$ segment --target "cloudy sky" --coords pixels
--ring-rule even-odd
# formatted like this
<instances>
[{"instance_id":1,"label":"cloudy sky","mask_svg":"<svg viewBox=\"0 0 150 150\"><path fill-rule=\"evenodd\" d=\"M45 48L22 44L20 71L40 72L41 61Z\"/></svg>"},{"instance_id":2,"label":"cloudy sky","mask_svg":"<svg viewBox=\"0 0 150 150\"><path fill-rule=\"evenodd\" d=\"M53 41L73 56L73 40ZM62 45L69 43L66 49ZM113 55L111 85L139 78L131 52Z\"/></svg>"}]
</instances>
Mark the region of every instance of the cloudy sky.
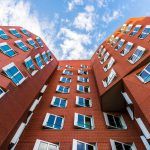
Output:
<instances>
[{"instance_id":1,"label":"cloudy sky","mask_svg":"<svg viewBox=\"0 0 150 150\"><path fill-rule=\"evenodd\" d=\"M100 44L118 28L129 18L133 17L146 16L150 16L150 10L149 8L150 4L150 0L88 0L0 0L1 9L0 10L0 25L10 25L21 26L27 29L41 37L45 42L49 48L55 55L59 59L90 59L93 53Z\"/></svg>"}]
</instances>

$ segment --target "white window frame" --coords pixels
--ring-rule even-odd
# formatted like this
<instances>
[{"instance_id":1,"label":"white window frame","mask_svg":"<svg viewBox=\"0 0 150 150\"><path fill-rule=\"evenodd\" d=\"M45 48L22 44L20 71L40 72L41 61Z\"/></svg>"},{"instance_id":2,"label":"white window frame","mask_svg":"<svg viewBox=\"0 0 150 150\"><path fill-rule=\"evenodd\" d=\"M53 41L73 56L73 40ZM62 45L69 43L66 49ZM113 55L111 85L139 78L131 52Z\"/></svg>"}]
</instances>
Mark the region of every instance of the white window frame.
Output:
<instances>
[{"instance_id":1,"label":"white window frame","mask_svg":"<svg viewBox=\"0 0 150 150\"><path fill-rule=\"evenodd\" d=\"M39 53L35 55L35 60L37 57L40 57L40 60L42 62L42 64L44 63L42 62L41 55ZM42 66L38 66L37 62L36 63L39 68L42 69L45 67L45 65L42 65ZM36 60L35 61L36 61Z\"/></svg>"},{"instance_id":2,"label":"white window frame","mask_svg":"<svg viewBox=\"0 0 150 150\"><path fill-rule=\"evenodd\" d=\"M19 49L23 50L23 51L25 50L21 48L26 47L28 48L27 52L29 49L22 40L17 40L15 41L14 41ZM18 43L23 43L24 46L21 46L21 47L16 44Z\"/></svg>"},{"instance_id":3,"label":"white window frame","mask_svg":"<svg viewBox=\"0 0 150 150\"><path fill-rule=\"evenodd\" d=\"M79 104L79 98L85 99L83 100L85 101L89 101L89 108L90 107L92 107L92 100L88 98L85 98L80 96L76 96L76 105L82 107L88 107L88 106L84 106Z\"/></svg>"},{"instance_id":4,"label":"white window frame","mask_svg":"<svg viewBox=\"0 0 150 150\"><path fill-rule=\"evenodd\" d=\"M20 34L22 36L17 30L18 29L12 28L9 29L10 32L14 30L18 32L18 34ZM17 34L14 34L10 33L13 35L18 38L16 35Z\"/></svg>"},{"instance_id":5,"label":"white window frame","mask_svg":"<svg viewBox=\"0 0 150 150\"><path fill-rule=\"evenodd\" d=\"M49 64L50 61L49 61L45 51L43 52L42 53L42 57L45 63L48 64ZM44 55L46 55L47 59L47 63L44 59Z\"/></svg>"},{"instance_id":6,"label":"white window frame","mask_svg":"<svg viewBox=\"0 0 150 150\"><path fill-rule=\"evenodd\" d=\"M69 70L65 69L64 69L62 74L65 75L69 75L67 76L72 75L73 75L73 72ZM65 73L65 71L69 71L71 73L69 74Z\"/></svg>"},{"instance_id":7,"label":"white window frame","mask_svg":"<svg viewBox=\"0 0 150 150\"><path fill-rule=\"evenodd\" d=\"M126 92L121 92L121 93L123 96L127 104L130 105L134 103L132 101Z\"/></svg>"},{"instance_id":8,"label":"white window frame","mask_svg":"<svg viewBox=\"0 0 150 150\"><path fill-rule=\"evenodd\" d=\"M63 108L61 107L60 106L61 100L65 100L66 102L65 108L66 108L68 103L67 99L62 98L54 96L53 97L51 103L52 106ZM59 98L60 100L60 102L58 106L53 104L55 103L54 102L56 98Z\"/></svg>"},{"instance_id":9,"label":"white window frame","mask_svg":"<svg viewBox=\"0 0 150 150\"><path fill-rule=\"evenodd\" d=\"M72 67L74 66L69 65L64 66L68 69L74 68Z\"/></svg>"},{"instance_id":10,"label":"white window frame","mask_svg":"<svg viewBox=\"0 0 150 150\"><path fill-rule=\"evenodd\" d=\"M135 36L140 29L141 29L142 25L136 25L134 28L134 29L130 34L130 36ZM135 31L135 28L136 28L139 27L139 30L137 31ZM135 35L131 35L131 33L135 33Z\"/></svg>"},{"instance_id":11,"label":"white window frame","mask_svg":"<svg viewBox=\"0 0 150 150\"><path fill-rule=\"evenodd\" d=\"M42 41L40 37L36 37L36 41L40 47L43 47L44 47ZM41 46L37 40L39 39L42 44L42 46Z\"/></svg>"},{"instance_id":12,"label":"white window frame","mask_svg":"<svg viewBox=\"0 0 150 150\"><path fill-rule=\"evenodd\" d=\"M95 129L94 118L93 116L88 116L83 114L77 113L75 113L74 116L74 126L80 129L92 130ZM85 119L86 117L90 118L91 126L92 128L91 129L81 126L79 126L77 120L78 122L78 115L82 115L84 118L84 125L86 123Z\"/></svg>"},{"instance_id":13,"label":"white window frame","mask_svg":"<svg viewBox=\"0 0 150 150\"><path fill-rule=\"evenodd\" d=\"M150 25L146 25L144 29L142 32L139 36L139 39L145 39L150 33L147 33L143 31L146 29L146 28L150 28ZM147 34L148 35L144 38L141 38L140 36L141 35L143 34Z\"/></svg>"},{"instance_id":14,"label":"white window frame","mask_svg":"<svg viewBox=\"0 0 150 150\"><path fill-rule=\"evenodd\" d=\"M81 68L86 69L84 68L88 68L88 66L86 65L81 64L80 67Z\"/></svg>"},{"instance_id":15,"label":"white window frame","mask_svg":"<svg viewBox=\"0 0 150 150\"><path fill-rule=\"evenodd\" d=\"M104 117L107 128L111 129L111 130L126 130L127 129L127 126L125 122L125 121L122 115L113 115L113 114L105 113L105 112L103 112ZM114 117L118 117L120 119L120 121L123 127L123 128L118 128L109 124L109 120L107 115L110 115L113 116L113 119ZM115 119L114 119L115 120ZM114 122L115 122L115 121Z\"/></svg>"},{"instance_id":16,"label":"white window frame","mask_svg":"<svg viewBox=\"0 0 150 150\"><path fill-rule=\"evenodd\" d=\"M107 44L110 44L114 39L114 35L111 35L111 36L108 41Z\"/></svg>"},{"instance_id":17,"label":"white window frame","mask_svg":"<svg viewBox=\"0 0 150 150\"><path fill-rule=\"evenodd\" d=\"M71 78L65 77L60 77L60 80L59 81L63 83L71 83L72 82ZM66 82L68 78L69 80L70 78L70 82ZM65 79L65 81L62 80Z\"/></svg>"},{"instance_id":18,"label":"white window frame","mask_svg":"<svg viewBox=\"0 0 150 150\"><path fill-rule=\"evenodd\" d=\"M87 77L77 76L77 81L84 83L88 83L89 82L89 78ZM85 82L86 79L87 82Z\"/></svg>"},{"instance_id":19,"label":"white window frame","mask_svg":"<svg viewBox=\"0 0 150 150\"><path fill-rule=\"evenodd\" d=\"M129 24L127 27L126 31L125 29L125 34L126 34L131 31L131 30L133 26L133 24Z\"/></svg>"},{"instance_id":20,"label":"white window frame","mask_svg":"<svg viewBox=\"0 0 150 150\"><path fill-rule=\"evenodd\" d=\"M107 54L106 52L104 58L99 62L102 64L108 59L110 55L108 51Z\"/></svg>"},{"instance_id":21,"label":"white window frame","mask_svg":"<svg viewBox=\"0 0 150 150\"><path fill-rule=\"evenodd\" d=\"M118 44L115 48L116 52L117 51L124 45L125 41L124 39L121 39ZM122 42L122 46L121 43L120 42ZM116 47L117 47L117 48L116 49Z\"/></svg>"},{"instance_id":22,"label":"white window frame","mask_svg":"<svg viewBox=\"0 0 150 150\"><path fill-rule=\"evenodd\" d=\"M0 94L0 98L2 98L6 93L0 86L0 90L3 92Z\"/></svg>"},{"instance_id":23,"label":"white window frame","mask_svg":"<svg viewBox=\"0 0 150 150\"><path fill-rule=\"evenodd\" d=\"M48 150L49 146L51 145L56 146L57 150L59 150L59 145L45 141L38 139L36 139L36 141L34 145L33 150L39 150L40 143L42 142L48 144L47 149Z\"/></svg>"},{"instance_id":24,"label":"white window frame","mask_svg":"<svg viewBox=\"0 0 150 150\"><path fill-rule=\"evenodd\" d=\"M79 68L78 73L80 75L88 75L88 71L86 70L80 70ZM87 74L83 74L80 72L85 71L86 73Z\"/></svg>"},{"instance_id":25,"label":"white window frame","mask_svg":"<svg viewBox=\"0 0 150 150\"><path fill-rule=\"evenodd\" d=\"M103 66L103 70L106 72L112 67L115 62L115 59L112 57L111 57L108 63L104 68ZM107 69L106 67L107 65Z\"/></svg>"},{"instance_id":26,"label":"white window frame","mask_svg":"<svg viewBox=\"0 0 150 150\"><path fill-rule=\"evenodd\" d=\"M77 91L81 93L90 93L90 91L91 93L90 86L85 86L81 85L77 84ZM79 90L80 86L82 86L84 90L84 91L81 91ZM88 92L85 92L85 89L87 87L88 88Z\"/></svg>"},{"instance_id":27,"label":"white window frame","mask_svg":"<svg viewBox=\"0 0 150 150\"><path fill-rule=\"evenodd\" d=\"M124 31L127 25L128 24L123 24L120 30L120 32Z\"/></svg>"},{"instance_id":28,"label":"white window frame","mask_svg":"<svg viewBox=\"0 0 150 150\"><path fill-rule=\"evenodd\" d=\"M116 44L119 40L120 38L117 36L116 36L113 41L111 45L112 48L114 45L116 45Z\"/></svg>"},{"instance_id":29,"label":"white window frame","mask_svg":"<svg viewBox=\"0 0 150 150\"><path fill-rule=\"evenodd\" d=\"M106 52L106 48L103 48L101 52L101 54L99 54L98 58L100 59L105 53Z\"/></svg>"},{"instance_id":30,"label":"white window frame","mask_svg":"<svg viewBox=\"0 0 150 150\"><path fill-rule=\"evenodd\" d=\"M102 44L98 50L97 50L96 54L99 54L100 53L104 46Z\"/></svg>"},{"instance_id":31,"label":"white window frame","mask_svg":"<svg viewBox=\"0 0 150 150\"><path fill-rule=\"evenodd\" d=\"M125 47L120 53L121 56L125 56L126 55L130 52L133 47L134 44L131 42L127 42L127 43ZM131 47L128 51L126 48L127 45L131 45ZM126 50L126 53L122 53L122 51L125 52Z\"/></svg>"},{"instance_id":32,"label":"white window frame","mask_svg":"<svg viewBox=\"0 0 150 150\"><path fill-rule=\"evenodd\" d=\"M70 93L70 87L66 86L58 85L57 84L56 92L60 93L66 93ZM59 90L59 88L60 86L63 87L63 91L61 92ZM68 88L68 92L64 92L65 87L66 88Z\"/></svg>"},{"instance_id":33,"label":"white window frame","mask_svg":"<svg viewBox=\"0 0 150 150\"><path fill-rule=\"evenodd\" d=\"M140 136L141 139L146 149L146 150L150 150L150 144L145 137L146 136Z\"/></svg>"},{"instance_id":34,"label":"white window frame","mask_svg":"<svg viewBox=\"0 0 150 150\"><path fill-rule=\"evenodd\" d=\"M27 40L29 45L31 46L33 47L32 48L36 49L38 48L38 47L35 42L32 38L28 38ZM28 42L33 41L35 46L37 47L35 48L33 46L33 45L32 45Z\"/></svg>"}]
</instances>

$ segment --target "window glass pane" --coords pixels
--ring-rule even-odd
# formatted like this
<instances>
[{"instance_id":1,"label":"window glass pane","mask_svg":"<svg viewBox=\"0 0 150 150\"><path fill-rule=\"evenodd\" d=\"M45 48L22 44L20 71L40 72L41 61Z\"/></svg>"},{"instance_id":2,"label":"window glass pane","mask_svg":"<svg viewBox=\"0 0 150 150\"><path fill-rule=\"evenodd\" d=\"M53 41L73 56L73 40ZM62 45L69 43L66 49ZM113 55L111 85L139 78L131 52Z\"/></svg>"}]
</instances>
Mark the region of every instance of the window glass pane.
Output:
<instances>
[{"instance_id":1,"label":"window glass pane","mask_svg":"<svg viewBox=\"0 0 150 150\"><path fill-rule=\"evenodd\" d=\"M121 143L115 142L116 150L124 150L124 149Z\"/></svg>"},{"instance_id":2,"label":"window glass pane","mask_svg":"<svg viewBox=\"0 0 150 150\"><path fill-rule=\"evenodd\" d=\"M64 120L62 118L57 116L55 123L55 126L53 126L57 129L61 129L62 120Z\"/></svg>"},{"instance_id":3,"label":"window glass pane","mask_svg":"<svg viewBox=\"0 0 150 150\"><path fill-rule=\"evenodd\" d=\"M77 142L77 150L85 150L85 144L80 142Z\"/></svg>"},{"instance_id":4,"label":"window glass pane","mask_svg":"<svg viewBox=\"0 0 150 150\"><path fill-rule=\"evenodd\" d=\"M60 106L63 107L67 106L66 105L66 101L65 100L61 100Z\"/></svg>"},{"instance_id":5,"label":"window glass pane","mask_svg":"<svg viewBox=\"0 0 150 150\"><path fill-rule=\"evenodd\" d=\"M85 117L85 123L86 121L85 126L85 127L91 129L92 127L91 122L91 118L87 117Z\"/></svg>"},{"instance_id":6,"label":"window glass pane","mask_svg":"<svg viewBox=\"0 0 150 150\"><path fill-rule=\"evenodd\" d=\"M108 121L110 125L115 127L116 125L114 121L114 119L112 115L107 114L108 120Z\"/></svg>"},{"instance_id":7,"label":"window glass pane","mask_svg":"<svg viewBox=\"0 0 150 150\"><path fill-rule=\"evenodd\" d=\"M50 115L47 122L47 126L52 127L53 127L54 123L55 117L54 115Z\"/></svg>"},{"instance_id":8,"label":"window glass pane","mask_svg":"<svg viewBox=\"0 0 150 150\"><path fill-rule=\"evenodd\" d=\"M78 122L77 122L79 126L84 127L84 117L85 116L78 114Z\"/></svg>"},{"instance_id":9,"label":"window glass pane","mask_svg":"<svg viewBox=\"0 0 150 150\"><path fill-rule=\"evenodd\" d=\"M55 98L54 105L59 106L60 100L59 98Z\"/></svg>"},{"instance_id":10,"label":"window glass pane","mask_svg":"<svg viewBox=\"0 0 150 150\"><path fill-rule=\"evenodd\" d=\"M116 124L118 128L123 128L120 118L121 117L118 117L114 116Z\"/></svg>"},{"instance_id":11,"label":"window glass pane","mask_svg":"<svg viewBox=\"0 0 150 150\"><path fill-rule=\"evenodd\" d=\"M57 146L53 145L49 145L48 150L58 150Z\"/></svg>"},{"instance_id":12,"label":"window glass pane","mask_svg":"<svg viewBox=\"0 0 150 150\"><path fill-rule=\"evenodd\" d=\"M94 146L86 144L86 150L94 150Z\"/></svg>"},{"instance_id":13,"label":"window glass pane","mask_svg":"<svg viewBox=\"0 0 150 150\"><path fill-rule=\"evenodd\" d=\"M47 150L48 144L49 143L41 142L40 143L38 149L39 150Z\"/></svg>"}]
</instances>

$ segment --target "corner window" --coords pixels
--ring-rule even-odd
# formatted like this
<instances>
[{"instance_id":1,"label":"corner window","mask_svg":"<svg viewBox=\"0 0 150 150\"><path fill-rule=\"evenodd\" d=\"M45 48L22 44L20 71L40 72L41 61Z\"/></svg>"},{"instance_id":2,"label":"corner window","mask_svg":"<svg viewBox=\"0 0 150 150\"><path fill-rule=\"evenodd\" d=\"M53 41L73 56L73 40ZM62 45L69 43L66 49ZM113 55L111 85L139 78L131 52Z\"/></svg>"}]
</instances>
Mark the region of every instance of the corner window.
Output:
<instances>
[{"instance_id":1,"label":"corner window","mask_svg":"<svg viewBox=\"0 0 150 150\"><path fill-rule=\"evenodd\" d=\"M116 76L116 73L113 68L110 72L110 73L107 78L106 78L103 80L102 81L104 87L108 87L112 82L114 80Z\"/></svg>"},{"instance_id":2,"label":"corner window","mask_svg":"<svg viewBox=\"0 0 150 150\"><path fill-rule=\"evenodd\" d=\"M52 58L50 50L47 50L47 54L50 60L52 61Z\"/></svg>"},{"instance_id":3,"label":"corner window","mask_svg":"<svg viewBox=\"0 0 150 150\"><path fill-rule=\"evenodd\" d=\"M76 96L76 105L80 107L92 107L92 100L91 99L78 96Z\"/></svg>"},{"instance_id":4,"label":"corner window","mask_svg":"<svg viewBox=\"0 0 150 150\"><path fill-rule=\"evenodd\" d=\"M127 28L124 32L126 35L129 31L130 33L130 31L133 26L133 24L129 24Z\"/></svg>"},{"instance_id":5,"label":"corner window","mask_svg":"<svg viewBox=\"0 0 150 150\"><path fill-rule=\"evenodd\" d=\"M146 49L140 46L138 46L135 51L132 55L132 56L129 57L128 60L131 64L135 64L143 55L146 50L144 50Z\"/></svg>"},{"instance_id":6,"label":"corner window","mask_svg":"<svg viewBox=\"0 0 150 150\"><path fill-rule=\"evenodd\" d=\"M103 68L105 72L109 70L113 65L115 63L115 59L112 57L111 57L107 65L106 64Z\"/></svg>"},{"instance_id":7,"label":"corner window","mask_svg":"<svg viewBox=\"0 0 150 150\"><path fill-rule=\"evenodd\" d=\"M108 44L110 44L114 39L114 35L112 35L109 39L107 43Z\"/></svg>"},{"instance_id":8,"label":"corner window","mask_svg":"<svg viewBox=\"0 0 150 150\"><path fill-rule=\"evenodd\" d=\"M44 120L43 125L44 128L52 129L56 129L59 130L63 128L64 122L64 118L62 116L58 116L53 114L47 113Z\"/></svg>"},{"instance_id":9,"label":"corner window","mask_svg":"<svg viewBox=\"0 0 150 150\"><path fill-rule=\"evenodd\" d=\"M130 34L130 36L135 36L140 29L141 29L141 25L136 25L134 29Z\"/></svg>"},{"instance_id":10,"label":"corner window","mask_svg":"<svg viewBox=\"0 0 150 150\"><path fill-rule=\"evenodd\" d=\"M74 126L81 129L94 129L95 127L94 122L94 118L91 116L87 116L82 114L76 113L75 112L74 119Z\"/></svg>"},{"instance_id":11,"label":"corner window","mask_svg":"<svg viewBox=\"0 0 150 150\"><path fill-rule=\"evenodd\" d=\"M66 68L69 69L74 68L70 65L66 65Z\"/></svg>"},{"instance_id":12,"label":"corner window","mask_svg":"<svg viewBox=\"0 0 150 150\"><path fill-rule=\"evenodd\" d=\"M119 43L115 48L116 52L118 50L124 45L125 41L124 39L121 39Z\"/></svg>"},{"instance_id":13,"label":"corner window","mask_svg":"<svg viewBox=\"0 0 150 150\"><path fill-rule=\"evenodd\" d=\"M138 79L144 83L146 83L150 82L150 62L141 72L137 74Z\"/></svg>"},{"instance_id":14,"label":"corner window","mask_svg":"<svg viewBox=\"0 0 150 150\"><path fill-rule=\"evenodd\" d=\"M120 32L124 31L127 25L125 24L123 24L119 32Z\"/></svg>"},{"instance_id":15,"label":"corner window","mask_svg":"<svg viewBox=\"0 0 150 150\"><path fill-rule=\"evenodd\" d=\"M88 66L86 65L81 64L80 67L81 68L88 68Z\"/></svg>"},{"instance_id":16,"label":"corner window","mask_svg":"<svg viewBox=\"0 0 150 150\"><path fill-rule=\"evenodd\" d=\"M43 47L43 44L40 38L38 37L36 37L36 40L40 47Z\"/></svg>"},{"instance_id":17,"label":"corner window","mask_svg":"<svg viewBox=\"0 0 150 150\"><path fill-rule=\"evenodd\" d=\"M0 88L0 98L2 98L6 93L6 92L1 86Z\"/></svg>"},{"instance_id":18,"label":"corner window","mask_svg":"<svg viewBox=\"0 0 150 150\"><path fill-rule=\"evenodd\" d=\"M15 44L17 45L17 47L24 51L28 51L29 49L21 40L17 40L16 42L15 40Z\"/></svg>"},{"instance_id":19,"label":"corner window","mask_svg":"<svg viewBox=\"0 0 150 150\"><path fill-rule=\"evenodd\" d=\"M18 38L21 38L22 37L20 33L14 28L10 28L12 29L9 29L10 33Z\"/></svg>"},{"instance_id":20,"label":"corner window","mask_svg":"<svg viewBox=\"0 0 150 150\"><path fill-rule=\"evenodd\" d=\"M73 75L73 72L65 69L63 72L64 75Z\"/></svg>"},{"instance_id":21,"label":"corner window","mask_svg":"<svg viewBox=\"0 0 150 150\"><path fill-rule=\"evenodd\" d=\"M14 82L17 86L23 83L24 80L26 79L20 71L15 65L13 62L2 68L2 69L4 72L8 77L9 78Z\"/></svg>"},{"instance_id":22,"label":"corner window","mask_svg":"<svg viewBox=\"0 0 150 150\"><path fill-rule=\"evenodd\" d=\"M64 77L60 77L60 82L67 83L71 83L71 78Z\"/></svg>"},{"instance_id":23,"label":"corner window","mask_svg":"<svg viewBox=\"0 0 150 150\"><path fill-rule=\"evenodd\" d=\"M70 88L68 87L63 86L59 85L57 85L56 92L61 93L69 93L70 92Z\"/></svg>"},{"instance_id":24,"label":"corner window","mask_svg":"<svg viewBox=\"0 0 150 150\"><path fill-rule=\"evenodd\" d=\"M104 57L100 62L102 64L108 59L110 55L109 52L107 52Z\"/></svg>"},{"instance_id":25,"label":"corner window","mask_svg":"<svg viewBox=\"0 0 150 150\"><path fill-rule=\"evenodd\" d=\"M0 27L0 38L4 39L5 40L9 39L9 37Z\"/></svg>"},{"instance_id":26,"label":"corner window","mask_svg":"<svg viewBox=\"0 0 150 150\"><path fill-rule=\"evenodd\" d=\"M88 86L77 85L77 91L83 93L90 93L90 87Z\"/></svg>"},{"instance_id":27,"label":"corner window","mask_svg":"<svg viewBox=\"0 0 150 150\"><path fill-rule=\"evenodd\" d=\"M45 63L48 64L49 64L49 61L45 51L43 53L42 51L42 56Z\"/></svg>"},{"instance_id":28,"label":"corner window","mask_svg":"<svg viewBox=\"0 0 150 150\"><path fill-rule=\"evenodd\" d=\"M40 69L44 68L44 66L42 62L40 54L37 54L35 57L36 62L38 66Z\"/></svg>"},{"instance_id":29,"label":"corner window","mask_svg":"<svg viewBox=\"0 0 150 150\"><path fill-rule=\"evenodd\" d=\"M115 38L112 43L111 45L112 47L119 41L119 37L115 37Z\"/></svg>"},{"instance_id":30,"label":"corner window","mask_svg":"<svg viewBox=\"0 0 150 150\"><path fill-rule=\"evenodd\" d=\"M26 67L29 72L32 76L36 74L38 70L37 71L33 63L31 56L27 58L24 60L24 62Z\"/></svg>"},{"instance_id":31,"label":"corner window","mask_svg":"<svg viewBox=\"0 0 150 150\"><path fill-rule=\"evenodd\" d=\"M59 145L57 144L52 143L45 141L37 139L34 146L33 150L59 150Z\"/></svg>"},{"instance_id":32,"label":"corner window","mask_svg":"<svg viewBox=\"0 0 150 150\"><path fill-rule=\"evenodd\" d=\"M81 77L83 76L78 76L77 79L77 81L82 82L84 83L89 82L89 78Z\"/></svg>"},{"instance_id":33,"label":"corner window","mask_svg":"<svg viewBox=\"0 0 150 150\"><path fill-rule=\"evenodd\" d=\"M36 49L37 48L38 48L36 44L33 40L34 39L31 38L27 39L27 41L32 47Z\"/></svg>"},{"instance_id":34,"label":"corner window","mask_svg":"<svg viewBox=\"0 0 150 150\"><path fill-rule=\"evenodd\" d=\"M98 57L99 59L105 54L106 50L104 47L103 50L102 50L100 55Z\"/></svg>"},{"instance_id":35,"label":"corner window","mask_svg":"<svg viewBox=\"0 0 150 150\"><path fill-rule=\"evenodd\" d=\"M67 100L63 98L53 96L51 103L51 105L56 107L65 108L67 107Z\"/></svg>"},{"instance_id":36,"label":"corner window","mask_svg":"<svg viewBox=\"0 0 150 150\"><path fill-rule=\"evenodd\" d=\"M73 139L73 146L72 150L98 150L96 143L88 143L77 140Z\"/></svg>"},{"instance_id":37,"label":"corner window","mask_svg":"<svg viewBox=\"0 0 150 150\"><path fill-rule=\"evenodd\" d=\"M110 143L111 143L112 150L137 150L137 149L134 143L124 143L114 140L110 139Z\"/></svg>"},{"instance_id":38,"label":"corner window","mask_svg":"<svg viewBox=\"0 0 150 150\"><path fill-rule=\"evenodd\" d=\"M4 53L6 55L10 57L12 57L16 55L16 53L5 41L4 43L0 43L0 51Z\"/></svg>"},{"instance_id":39,"label":"corner window","mask_svg":"<svg viewBox=\"0 0 150 150\"><path fill-rule=\"evenodd\" d=\"M147 37L150 33L150 25L147 25L144 29L142 33L139 35L139 39L143 39Z\"/></svg>"},{"instance_id":40,"label":"corner window","mask_svg":"<svg viewBox=\"0 0 150 150\"><path fill-rule=\"evenodd\" d=\"M88 73L88 71L84 70L80 70L82 69L78 70L78 74L81 75L87 75Z\"/></svg>"},{"instance_id":41,"label":"corner window","mask_svg":"<svg viewBox=\"0 0 150 150\"><path fill-rule=\"evenodd\" d=\"M120 53L123 57L124 56L130 52L133 46L133 43L129 42L128 42L125 47Z\"/></svg>"},{"instance_id":42,"label":"corner window","mask_svg":"<svg viewBox=\"0 0 150 150\"><path fill-rule=\"evenodd\" d=\"M122 116L120 115L113 115L106 113L104 113L104 117L106 124L109 129L127 129L126 123L125 122Z\"/></svg>"},{"instance_id":43,"label":"corner window","mask_svg":"<svg viewBox=\"0 0 150 150\"><path fill-rule=\"evenodd\" d=\"M21 27L21 32L25 35L29 37L32 35L26 30L27 29L22 28Z\"/></svg>"},{"instance_id":44,"label":"corner window","mask_svg":"<svg viewBox=\"0 0 150 150\"><path fill-rule=\"evenodd\" d=\"M96 54L98 54L102 51L103 47L103 46L102 44L98 50L97 50Z\"/></svg>"}]
</instances>

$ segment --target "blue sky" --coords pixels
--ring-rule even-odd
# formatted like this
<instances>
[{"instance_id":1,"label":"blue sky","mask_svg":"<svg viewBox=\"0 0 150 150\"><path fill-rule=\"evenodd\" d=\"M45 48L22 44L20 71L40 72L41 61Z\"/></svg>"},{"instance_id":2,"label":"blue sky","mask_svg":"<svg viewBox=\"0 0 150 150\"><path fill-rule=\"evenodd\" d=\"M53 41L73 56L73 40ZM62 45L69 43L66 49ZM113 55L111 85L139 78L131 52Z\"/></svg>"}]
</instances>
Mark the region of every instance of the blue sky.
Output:
<instances>
[{"instance_id":1,"label":"blue sky","mask_svg":"<svg viewBox=\"0 0 150 150\"><path fill-rule=\"evenodd\" d=\"M150 12L149 5L150 7L150 0L88 0L0 0L1 5L0 14L0 25L14 25L21 26L40 36L46 43L51 51L55 54L58 59L90 59L90 58L98 46L128 19L132 17L149 16Z\"/></svg>"}]
</instances>

